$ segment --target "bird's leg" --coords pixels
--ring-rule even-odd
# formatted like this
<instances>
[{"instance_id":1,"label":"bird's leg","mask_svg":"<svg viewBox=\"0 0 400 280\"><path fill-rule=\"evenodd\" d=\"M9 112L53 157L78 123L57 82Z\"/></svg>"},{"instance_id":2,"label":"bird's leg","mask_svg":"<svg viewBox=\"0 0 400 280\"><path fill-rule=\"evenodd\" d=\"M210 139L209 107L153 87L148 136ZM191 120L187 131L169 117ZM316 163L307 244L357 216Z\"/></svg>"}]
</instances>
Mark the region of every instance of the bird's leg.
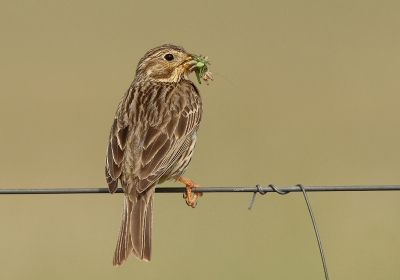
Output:
<instances>
[{"instance_id":1,"label":"bird's leg","mask_svg":"<svg viewBox=\"0 0 400 280\"><path fill-rule=\"evenodd\" d=\"M191 192L191 189L194 188L200 187L200 185L193 182L192 180L178 176L175 176L174 179L183 183L186 185L186 190L184 194L183 193L183 198L187 200L186 201L187 205L193 207L191 208L195 208L196 204L196 201L198 197L203 195L203 193L201 192Z\"/></svg>"}]
</instances>

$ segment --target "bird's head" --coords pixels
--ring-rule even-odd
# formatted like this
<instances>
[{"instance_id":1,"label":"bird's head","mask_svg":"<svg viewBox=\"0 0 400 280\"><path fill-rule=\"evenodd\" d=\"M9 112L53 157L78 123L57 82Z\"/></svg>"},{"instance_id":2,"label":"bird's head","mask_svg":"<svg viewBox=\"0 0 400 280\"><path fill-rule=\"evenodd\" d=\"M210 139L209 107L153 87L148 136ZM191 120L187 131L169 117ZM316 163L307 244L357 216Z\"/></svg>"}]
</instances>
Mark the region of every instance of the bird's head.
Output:
<instances>
[{"instance_id":1,"label":"bird's head","mask_svg":"<svg viewBox=\"0 0 400 280\"><path fill-rule=\"evenodd\" d=\"M140 60L136 72L136 78L142 80L149 80L163 82L178 82L184 79L188 79L188 76L190 65L185 65L186 62L192 60L192 56L182 48L183 47L167 44L149 50Z\"/></svg>"}]
</instances>

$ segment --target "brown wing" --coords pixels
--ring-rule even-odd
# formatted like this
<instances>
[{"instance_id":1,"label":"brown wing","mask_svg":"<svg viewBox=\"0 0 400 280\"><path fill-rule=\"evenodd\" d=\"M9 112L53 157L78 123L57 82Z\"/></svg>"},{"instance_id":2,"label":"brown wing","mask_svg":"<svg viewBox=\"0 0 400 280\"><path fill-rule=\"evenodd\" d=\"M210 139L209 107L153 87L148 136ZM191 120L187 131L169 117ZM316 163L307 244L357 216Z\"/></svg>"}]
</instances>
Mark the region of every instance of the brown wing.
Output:
<instances>
[{"instance_id":1,"label":"brown wing","mask_svg":"<svg viewBox=\"0 0 400 280\"><path fill-rule=\"evenodd\" d=\"M126 146L129 128L129 124L127 115L126 104L130 102L133 98L134 91L131 87L124 96L120 102L118 108L113 124L110 131L109 142L107 149L106 158L105 170L106 180L108 184L109 192L113 193L117 190L118 186L118 179L122 172L122 162L124 158L124 151Z\"/></svg>"},{"instance_id":2,"label":"brown wing","mask_svg":"<svg viewBox=\"0 0 400 280\"><path fill-rule=\"evenodd\" d=\"M202 114L202 107L200 96L198 91L194 84L190 82L185 82L178 84L174 89L166 89L164 94L159 94L159 98L152 102L154 106L153 111L158 113L157 121L149 122L149 126L144 137L142 150L141 165L138 173L139 181L137 188L139 193L143 192L168 171L173 167L176 162L189 147L195 138ZM147 119L154 119L154 115L151 110L148 110ZM160 110L161 105L169 109L165 111Z\"/></svg>"}]
</instances>

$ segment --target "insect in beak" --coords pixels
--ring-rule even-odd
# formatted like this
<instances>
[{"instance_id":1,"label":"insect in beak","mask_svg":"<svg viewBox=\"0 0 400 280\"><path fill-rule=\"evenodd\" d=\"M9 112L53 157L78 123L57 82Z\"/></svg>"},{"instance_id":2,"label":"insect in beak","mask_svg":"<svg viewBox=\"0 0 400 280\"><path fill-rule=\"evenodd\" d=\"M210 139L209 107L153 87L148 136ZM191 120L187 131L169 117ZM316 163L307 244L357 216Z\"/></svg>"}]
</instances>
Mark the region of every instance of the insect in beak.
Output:
<instances>
[{"instance_id":1,"label":"insect in beak","mask_svg":"<svg viewBox=\"0 0 400 280\"><path fill-rule=\"evenodd\" d=\"M197 56L193 54L191 54L191 60L188 58L185 60L183 66L190 72L195 72L199 84L201 84L201 79L203 79L206 83L208 86L208 80L213 80L212 74L208 69L208 65L211 63L208 61L208 57Z\"/></svg>"}]
</instances>

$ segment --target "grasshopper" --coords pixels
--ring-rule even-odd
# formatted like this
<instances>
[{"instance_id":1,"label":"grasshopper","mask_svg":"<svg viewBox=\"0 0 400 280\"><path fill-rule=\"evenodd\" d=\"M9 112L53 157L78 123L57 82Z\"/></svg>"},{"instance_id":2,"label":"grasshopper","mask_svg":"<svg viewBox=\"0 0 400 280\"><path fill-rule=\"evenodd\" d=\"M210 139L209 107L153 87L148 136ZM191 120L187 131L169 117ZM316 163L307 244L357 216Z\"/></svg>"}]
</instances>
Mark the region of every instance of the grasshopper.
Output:
<instances>
[{"instance_id":1,"label":"grasshopper","mask_svg":"<svg viewBox=\"0 0 400 280\"><path fill-rule=\"evenodd\" d=\"M208 86L209 84L208 79L213 81L212 72L209 71L207 65L210 65L210 62L208 61L208 57L197 56L192 54L193 59L185 63L187 65L191 65L190 69L188 70L196 72L195 73L199 84L201 84L201 78L205 81Z\"/></svg>"}]
</instances>

